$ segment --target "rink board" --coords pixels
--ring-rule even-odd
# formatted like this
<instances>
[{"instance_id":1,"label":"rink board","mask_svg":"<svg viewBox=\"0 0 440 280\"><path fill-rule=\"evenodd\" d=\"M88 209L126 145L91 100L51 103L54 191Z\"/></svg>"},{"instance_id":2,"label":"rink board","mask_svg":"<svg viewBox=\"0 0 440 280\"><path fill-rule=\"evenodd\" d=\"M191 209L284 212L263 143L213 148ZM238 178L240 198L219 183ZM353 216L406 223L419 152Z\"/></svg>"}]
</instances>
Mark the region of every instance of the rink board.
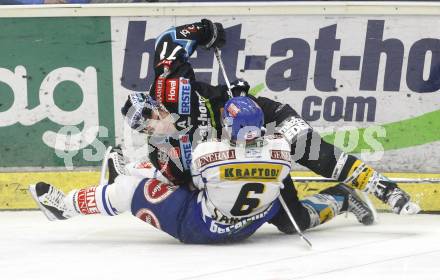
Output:
<instances>
[{"instance_id":1,"label":"rink board","mask_svg":"<svg viewBox=\"0 0 440 280\"><path fill-rule=\"evenodd\" d=\"M66 192L76 188L81 188L98 184L100 173L93 171L83 171L79 172L44 172L22 173L0 173L0 210L36 209L37 208L28 191L28 185L41 181L47 182L55 186L59 187ZM413 200L419 202L423 211L430 212L440 212L440 184L401 184L402 188L406 190L411 196ZM317 192L333 184L315 183L302 183L297 185L300 198ZM430 174L386 173L390 177L417 178L440 178L440 174ZM376 207L381 210L388 210L388 207L373 197L372 199ZM292 176L313 176L312 172L292 172Z\"/></svg>"},{"instance_id":2,"label":"rink board","mask_svg":"<svg viewBox=\"0 0 440 280\"><path fill-rule=\"evenodd\" d=\"M439 26L440 4L424 2L402 3L379 2L287 3L161 3L153 4L0 6L1 37L5 38L0 47L0 171L44 170L98 166L107 146L137 144L131 130L124 130L120 109L129 92L147 90L153 79L151 60L155 38L169 26L198 21L204 17L223 23L229 40L221 52L229 80L241 77L251 82L253 94L268 97L290 105L330 142L350 153L354 153L381 171L433 172L437 174L411 175L405 173L389 175L393 177L440 177L440 106L439 99L440 31ZM47 181L66 190L97 184L99 175L95 172L23 172L19 173L0 173L0 209L32 209L36 207L27 193L27 186L38 181ZM191 60L198 79L213 84L224 83L213 53L199 49ZM424 211L440 211L439 185L417 184L403 186L421 205ZM297 187L304 196L317 191L326 186L317 184L301 185ZM390 61L382 59L384 48L390 55ZM143 154L133 148L131 154ZM380 210L385 207L375 201Z\"/></svg>"},{"instance_id":3,"label":"rink board","mask_svg":"<svg viewBox=\"0 0 440 280\"><path fill-rule=\"evenodd\" d=\"M440 87L439 78L440 54L439 3L387 3L343 2L333 3L271 3L238 3L147 3L124 5L47 5L0 7L0 37L5 38L0 47L0 168L49 168L99 166L107 145L124 144L137 144L129 138L131 130L125 127L120 111L128 93L148 90L154 78L153 61L155 38L171 26L194 22L206 17L223 24L228 40L221 53L228 79L243 78L251 84L253 94L270 98L291 106L330 142L350 153L354 153L379 170L390 172L410 172L439 173L440 167ZM213 53L199 48L189 61L194 67L197 80L217 84L225 84Z\"/></svg>"}]
</instances>

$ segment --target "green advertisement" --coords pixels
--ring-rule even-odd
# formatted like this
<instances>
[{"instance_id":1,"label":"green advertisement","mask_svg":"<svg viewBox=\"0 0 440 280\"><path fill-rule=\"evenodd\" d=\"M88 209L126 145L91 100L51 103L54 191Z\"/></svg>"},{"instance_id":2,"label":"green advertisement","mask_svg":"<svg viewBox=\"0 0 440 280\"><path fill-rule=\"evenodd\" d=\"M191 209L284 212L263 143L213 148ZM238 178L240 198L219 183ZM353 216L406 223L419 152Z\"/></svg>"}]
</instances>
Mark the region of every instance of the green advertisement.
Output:
<instances>
[{"instance_id":1,"label":"green advertisement","mask_svg":"<svg viewBox=\"0 0 440 280\"><path fill-rule=\"evenodd\" d=\"M84 17L80 18L34 18L0 19L0 28L0 167L33 167L90 166L99 165L105 150L105 146L114 145L114 126L110 18L106 17Z\"/></svg>"}]
</instances>

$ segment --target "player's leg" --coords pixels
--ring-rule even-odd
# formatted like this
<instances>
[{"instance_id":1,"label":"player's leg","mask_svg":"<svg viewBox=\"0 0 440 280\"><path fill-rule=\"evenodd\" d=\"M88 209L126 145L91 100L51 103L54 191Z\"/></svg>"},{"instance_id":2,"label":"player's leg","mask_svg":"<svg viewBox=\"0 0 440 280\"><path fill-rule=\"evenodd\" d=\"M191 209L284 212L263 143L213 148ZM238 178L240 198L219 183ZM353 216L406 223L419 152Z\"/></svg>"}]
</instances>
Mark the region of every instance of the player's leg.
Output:
<instances>
[{"instance_id":1,"label":"player's leg","mask_svg":"<svg viewBox=\"0 0 440 280\"><path fill-rule=\"evenodd\" d=\"M182 220L187 208L196 203L196 196L199 191L190 191L186 186L176 186L154 179L143 179L135 190L131 204L131 211L134 216L180 240L180 231Z\"/></svg>"},{"instance_id":2,"label":"player's leg","mask_svg":"<svg viewBox=\"0 0 440 280\"><path fill-rule=\"evenodd\" d=\"M289 208L294 218L301 230L312 228L324 223L330 220L337 215L347 212L352 212L360 222L367 225L373 223L373 213L366 203L354 192L342 185L338 185L325 190L319 194L311 195L299 201L297 192L289 175L284 181L284 188L281 193ZM269 222L276 226L282 232L291 234L296 232L287 214L284 209L280 209L276 216Z\"/></svg>"},{"instance_id":3,"label":"player's leg","mask_svg":"<svg viewBox=\"0 0 440 280\"><path fill-rule=\"evenodd\" d=\"M399 214L415 214L419 212L420 208L417 203L410 201L410 196L395 183L356 157L342 153L336 164L343 167L338 175L333 177L351 188L360 190L367 193L371 193L383 202L389 205L394 213Z\"/></svg>"},{"instance_id":4,"label":"player's leg","mask_svg":"<svg viewBox=\"0 0 440 280\"><path fill-rule=\"evenodd\" d=\"M108 157L107 162L108 169L109 173L108 183L110 184L114 183L115 179L120 175L129 175L129 174L126 169L125 164L126 166L126 161L123 154L122 150L123 149L119 146L112 148Z\"/></svg>"},{"instance_id":5,"label":"player's leg","mask_svg":"<svg viewBox=\"0 0 440 280\"><path fill-rule=\"evenodd\" d=\"M357 194L355 190L341 183L326 189L320 192L322 194L327 194L333 196L343 196L346 200L346 202L341 209L341 213L349 212L353 213L359 222L365 225L370 225L374 223L374 215L373 211L365 201Z\"/></svg>"},{"instance_id":6,"label":"player's leg","mask_svg":"<svg viewBox=\"0 0 440 280\"><path fill-rule=\"evenodd\" d=\"M142 178L130 176L119 176L113 184L72 190L66 195L59 189L44 182L40 182L35 185L31 185L29 189L34 199L40 208L49 220L58 220L67 219L79 215L84 215L99 214L112 216L130 210L131 201L135 190Z\"/></svg>"}]
</instances>

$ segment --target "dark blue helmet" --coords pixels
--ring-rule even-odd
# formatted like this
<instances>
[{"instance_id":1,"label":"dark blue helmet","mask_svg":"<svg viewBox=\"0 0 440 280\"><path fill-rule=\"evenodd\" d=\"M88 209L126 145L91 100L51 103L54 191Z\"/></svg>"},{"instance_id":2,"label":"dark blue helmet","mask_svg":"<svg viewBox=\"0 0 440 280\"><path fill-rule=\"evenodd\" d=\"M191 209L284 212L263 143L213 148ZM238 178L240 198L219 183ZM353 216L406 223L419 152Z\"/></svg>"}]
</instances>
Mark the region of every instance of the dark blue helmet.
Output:
<instances>
[{"instance_id":1,"label":"dark blue helmet","mask_svg":"<svg viewBox=\"0 0 440 280\"><path fill-rule=\"evenodd\" d=\"M251 140L260 136L261 134L261 128L264 123L264 117L262 109L250 98L245 96L231 98L224 106L223 119L224 125L231 139L235 141Z\"/></svg>"}]
</instances>

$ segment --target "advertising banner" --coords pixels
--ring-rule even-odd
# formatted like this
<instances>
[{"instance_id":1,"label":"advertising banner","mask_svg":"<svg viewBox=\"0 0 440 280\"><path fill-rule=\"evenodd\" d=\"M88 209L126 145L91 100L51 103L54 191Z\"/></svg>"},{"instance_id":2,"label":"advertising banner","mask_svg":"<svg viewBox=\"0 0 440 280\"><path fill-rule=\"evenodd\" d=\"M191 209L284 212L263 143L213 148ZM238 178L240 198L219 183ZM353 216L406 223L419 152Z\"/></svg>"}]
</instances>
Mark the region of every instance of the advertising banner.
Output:
<instances>
[{"instance_id":1,"label":"advertising banner","mask_svg":"<svg viewBox=\"0 0 440 280\"><path fill-rule=\"evenodd\" d=\"M345 16L297 15L269 16L252 16L216 17L210 19L223 23L227 33L227 44L222 50L222 56L229 79L245 78L251 85L253 94L268 97L291 106L330 141L348 152L356 153L379 168L388 171L433 172L440 170L440 39L439 18L435 16ZM127 93L131 91L148 91L153 78L152 59L155 38L170 26L193 22L201 19L188 17L132 18L113 17L111 21L113 48L113 66L116 114L122 104ZM190 61L195 68L198 79L215 84L224 83L213 53L199 48ZM120 131L121 119L116 118L116 130Z\"/></svg>"},{"instance_id":2,"label":"advertising banner","mask_svg":"<svg viewBox=\"0 0 440 280\"><path fill-rule=\"evenodd\" d=\"M89 17L79 18L27 18L13 19L1 18L0 71L0 140L1 144L0 157L0 167L35 167L42 168L60 166L71 168L75 166L91 166L99 164L106 145L114 145L114 116L110 26L108 18Z\"/></svg>"},{"instance_id":3,"label":"advertising banner","mask_svg":"<svg viewBox=\"0 0 440 280\"><path fill-rule=\"evenodd\" d=\"M210 18L223 24L227 33L227 42L221 53L229 79L243 78L250 82L253 95L268 97L291 106L329 141L351 153L355 153L384 171L423 172L438 172L440 167L440 33L438 16L379 15L250 15L246 16L218 16ZM140 17L103 17L2 18L0 54L0 142L0 167L16 167L45 168L71 166L97 166L107 146L124 142L123 121L120 111L128 93L135 91L147 92L153 79L153 56L155 37L171 26L200 21L201 17L184 16ZM193 65L198 79L214 84L225 83L213 53L199 48L190 61Z\"/></svg>"}]
</instances>

